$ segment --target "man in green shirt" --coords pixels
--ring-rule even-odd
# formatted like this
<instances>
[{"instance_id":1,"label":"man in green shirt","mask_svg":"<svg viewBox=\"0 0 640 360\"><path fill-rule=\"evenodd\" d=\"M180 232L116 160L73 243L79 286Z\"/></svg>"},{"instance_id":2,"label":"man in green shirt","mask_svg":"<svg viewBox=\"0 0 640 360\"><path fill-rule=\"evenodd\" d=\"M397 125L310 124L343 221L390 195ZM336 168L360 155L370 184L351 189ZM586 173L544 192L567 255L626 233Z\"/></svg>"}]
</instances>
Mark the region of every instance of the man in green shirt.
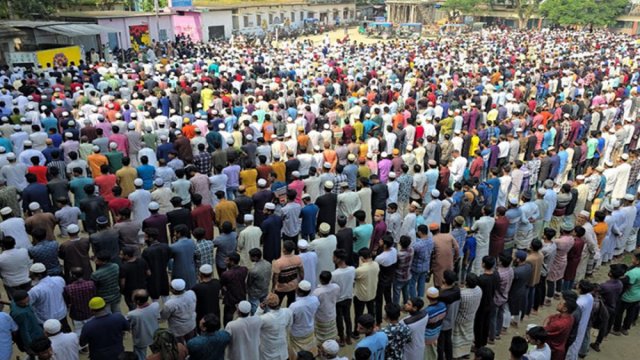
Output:
<instances>
[{"instance_id":1,"label":"man in green shirt","mask_svg":"<svg viewBox=\"0 0 640 360\"><path fill-rule=\"evenodd\" d=\"M353 234L355 240L353 244L353 253L356 254L363 248L369 247L371 236L373 232L374 228L372 224L365 224L366 214L363 210L359 210L354 213L354 217L356 218L358 226L353 229Z\"/></svg>"},{"instance_id":2,"label":"man in green shirt","mask_svg":"<svg viewBox=\"0 0 640 360\"><path fill-rule=\"evenodd\" d=\"M640 301L640 251L634 254L632 261L632 269L626 272L625 277L621 280L629 286L622 296L616 311L614 324L612 334L619 336L621 332L624 335L628 335L628 331L637 316L637 306ZM626 311L626 315L623 322L623 317Z\"/></svg>"},{"instance_id":3,"label":"man in green shirt","mask_svg":"<svg viewBox=\"0 0 640 360\"><path fill-rule=\"evenodd\" d=\"M96 271L92 273L91 280L96 284L96 296L103 298L112 313L121 312L120 307L120 301L119 272L119 265L110 262L111 254L106 251L100 251L96 256L95 265L96 263Z\"/></svg>"},{"instance_id":4,"label":"man in green shirt","mask_svg":"<svg viewBox=\"0 0 640 360\"><path fill-rule=\"evenodd\" d=\"M123 153L117 150L117 145L114 141L109 144L110 151L103 154L107 157L109 164L110 173L114 174L123 167Z\"/></svg>"},{"instance_id":5,"label":"man in green shirt","mask_svg":"<svg viewBox=\"0 0 640 360\"><path fill-rule=\"evenodd\" d=\"M19 328L19 335L17 345L20 350L29 354L33 355L30 349L32 342L37 339L44 336L43 330L36 317L30 304L30 300L27 291L23 290L16 290L13 295L13 300L10 306L10 316L15 321Z\"/></svg>"}]
</instances>

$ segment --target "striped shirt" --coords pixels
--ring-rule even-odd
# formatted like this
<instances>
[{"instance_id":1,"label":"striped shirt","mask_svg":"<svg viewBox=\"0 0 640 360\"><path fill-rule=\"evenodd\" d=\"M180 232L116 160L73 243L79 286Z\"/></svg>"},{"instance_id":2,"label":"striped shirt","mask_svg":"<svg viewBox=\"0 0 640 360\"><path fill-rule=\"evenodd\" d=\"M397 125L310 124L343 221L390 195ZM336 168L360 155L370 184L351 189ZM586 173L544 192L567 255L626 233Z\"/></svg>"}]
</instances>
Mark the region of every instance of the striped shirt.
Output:
<instances>
[{"instance_id":1,"label":"striped shirt","mask_svg":"<svg viewBox=\"0 0 640 360\"><path fill-rule=\"evenodd\" d=\"M112 303L120 300L119 275L119 266L114 263L108 263L97 268L95 272L92 273L91 278L95 283L97 291L96 295L103 298L106 303Z\"/></svg>"},{"instance_id":2,"label":"striped shirt","mask_svg":"<svg viewBox=\"0 0 640 360\"><path fill-rule=\"evenodd\" d=\"M429 305L426 310L428 314L429 319L426 327L424 336L425 340L425 345L432 345L436 343L438 339L442 326L442 325L447 313L447 308L445 303L441 302L437 302L436 304Z\"/></svg>"}]
</instances>

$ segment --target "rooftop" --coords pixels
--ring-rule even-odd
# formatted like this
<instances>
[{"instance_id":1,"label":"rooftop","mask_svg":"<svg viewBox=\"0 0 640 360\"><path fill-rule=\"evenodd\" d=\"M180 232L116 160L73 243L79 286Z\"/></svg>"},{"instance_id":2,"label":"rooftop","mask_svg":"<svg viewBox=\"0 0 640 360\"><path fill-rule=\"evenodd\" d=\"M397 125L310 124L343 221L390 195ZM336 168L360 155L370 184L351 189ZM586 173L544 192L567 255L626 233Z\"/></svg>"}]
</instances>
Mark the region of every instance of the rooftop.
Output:
<instances>
[{"instance_id":1,"label":"rooftop","mask_svg":"<svg viewBox=\"0 0 640 360\"><path fill-rule=\"evenodd\" d=\"M107 11L93 10L88 11L65 11L59 12L55 15L59 18L106 18L129 17L155 16L155 12L139 12L120 10L111 10ZM160 11L160 15L168 15L172 13Z\"/></svg>"}]
</instances>

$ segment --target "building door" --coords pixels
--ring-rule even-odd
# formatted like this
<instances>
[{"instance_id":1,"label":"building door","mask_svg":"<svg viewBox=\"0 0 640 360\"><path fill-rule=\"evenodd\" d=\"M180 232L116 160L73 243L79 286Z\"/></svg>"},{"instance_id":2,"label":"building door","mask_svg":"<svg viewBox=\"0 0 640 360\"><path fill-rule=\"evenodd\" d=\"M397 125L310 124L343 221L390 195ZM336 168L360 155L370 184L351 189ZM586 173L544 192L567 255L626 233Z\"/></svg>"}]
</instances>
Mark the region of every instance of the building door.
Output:
<instances>
[{"instance_id":1,"label":"building door","mask_svg":"<svg viewBox=\"0 0 640 360\"><path fill-rule=\"evenodd\" d=\"M208 27L209 31L209 40L213 40L224 39L225 37L225 31L224 26L210 26Z\"/></svg>"},{"instance_id":2,"label":"building door","mask_svg":"<svg viewBox=\"0 0 640 360\"><path fill-rule=\"evenodd\" d=\"M117 47L119 47L118 40L118 33L113 32L109 32L111 33L108 33L108 45L111 50L113 50Z\"/></svg>"}]
</instances>

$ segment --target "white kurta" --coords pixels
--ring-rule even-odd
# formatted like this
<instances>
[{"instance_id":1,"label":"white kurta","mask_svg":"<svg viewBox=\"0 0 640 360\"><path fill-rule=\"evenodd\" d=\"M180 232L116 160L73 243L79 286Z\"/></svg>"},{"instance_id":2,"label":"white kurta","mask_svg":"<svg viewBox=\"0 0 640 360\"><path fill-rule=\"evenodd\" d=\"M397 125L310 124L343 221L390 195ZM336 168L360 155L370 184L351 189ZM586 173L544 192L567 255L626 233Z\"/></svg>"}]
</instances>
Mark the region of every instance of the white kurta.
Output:
<instances>
[{"instance_id":1,"label":"white kurta","mask_svg":"<svg viewBox=\"0 0 640 360\"><path fill-rule=\"evenodd\" d=\"M318 258L317 265L317 272L318 276L323 271L331 271L335 270L335 265L333 262L333 253L336 249L337 245L337 240L334 235L330 235L325 238L319 238L312 241L309 245L309 250L313 251L317 254Z\"/></svg>"},{"instance_id":2,"label":"white kurta","mask_svg":"<svg viewBox=\"0 0 640 360\"><path fill-rule=\"evenodd\" d=\"M337 203L338 215L344 215L347 219L347 227L356 227L356 222L355 218L353 215L356 211L361 210L362 204L359 196L356 192L348 191L338 195L337 199Z\"/></svg>"},{"instance_id":3,"label":"white kurta","mask_svg":"<svg viewBox=\"0 0 640 360\"><path fill-rule=\"evenodd\" d=\"M357 193L360 199L361 206L361 210L365 211L366 217L366 223L373 223L372 216L372 210L371 203L372 193L371 189L367 187L363 187L363 188L357 191Z\"/></svg>"},{"instance_id":4,"label":"white kurta","mask_svg":"<svg viewBox=\"0 0 640 360\"><path fill-rule=\"evenodd\" d=\"M260 330L260 360L286 360L288 357L288 338L287 334L292 323L292 316L291 312L287 307L275 310L270 310L265 314L261 308L257 313L262 321Z\"/></svg>"},{"instance_id":5,"label":"white kurta","mask_svg":"<svg viewBox=\"0 0 640 360\"><path fill-rule=\"evenodd\" d=\"M621 199L626 195L627 191L627 186L629 182L629 175L631 168L630 164L624 163L617 166L617 174L614 187L613 186L612 198L617 199Z\"/></svg>"},{"instance_id":6,"label":"white kurta","mask_svg":"<svg viewBox=\"0 0 640 360\"><path fill-rule=\"evenodd\" d=\"M238 237L237 248L238 252L240 256L240 265L250 268L252 267L252 265L249 254L249 251L254 248L258 248L262 251L262 248L260 244L260 240L262 235L262 231L259 227L251 225L247 227L240 232Z\"/></svg>"},{"instance_id":7,"label":"white kurta","mask_svg":"<svg viewBox=\"0 0 640 360\"><path fill-rule=\"evenodd\" d=\"M238 318L230 322L226 325L225 329L231 336L231 341L227 349L225 356L226 360L247 359L260 359L260 340L262 320L257 316L248 316L243 318Z\"/></svg>"},{"instance_id":8,"label":"white kurta","mask_svg":"<svg viewBox=\"0 0 640 360\"><path fill-rule=\"evenodd\" d=\"M146 190L140 189L136 189L133 193L129 194L128 198L132 204L132 212L131 221L141 223L141 222L150 216L150 213L148 209L148 205L152 200L152 196L150 192Z\"/></svg>"}]
</instances>

